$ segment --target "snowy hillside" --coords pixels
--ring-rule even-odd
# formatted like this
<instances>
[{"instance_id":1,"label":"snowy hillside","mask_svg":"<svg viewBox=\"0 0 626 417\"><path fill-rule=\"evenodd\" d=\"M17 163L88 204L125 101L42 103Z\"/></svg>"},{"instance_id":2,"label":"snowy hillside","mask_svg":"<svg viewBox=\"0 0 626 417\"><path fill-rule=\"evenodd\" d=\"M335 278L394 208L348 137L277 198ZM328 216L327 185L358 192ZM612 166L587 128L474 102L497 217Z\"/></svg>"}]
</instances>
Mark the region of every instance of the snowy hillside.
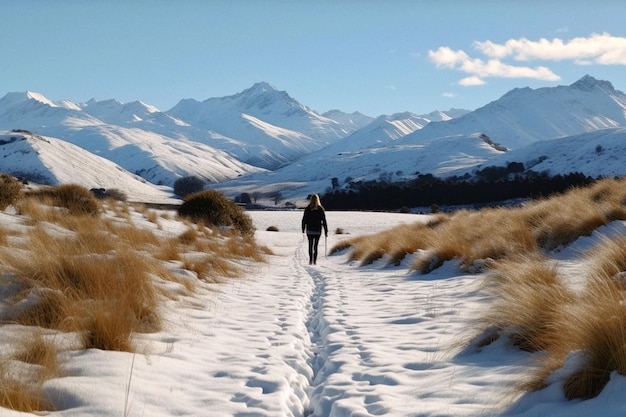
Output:
<instances>
[{"instance_id":1,"label":"snowy hillside","mask_svg":"<svg viewBox=\"0 0 626 417\"><path fill-rule=\"evenodd\" d=\"M526 169L531 169L536 172L542 172L546 171L551 175L574 172L579 172L592 177L614 177L626 175L624 159L626 152L626 127L619 128L606 129L558 139L539 141L520 149L511 151L496 157L484 165L497 166L505 166L512 162L522 162Z\"/></svg>"},{"instance_id":2,"label":"snowy hillside","mask_svg":"<svg viewBox=\"0 0 626 417\"><path fill-rule=\"evenodd\" d=\"M404 144L415 144L446 136L479 132L486 134L494 141L512 149L516 149L540 140L569 136L592 131L626 125L626 95L622 92L614 89L610 82L597 80L588 75L571 85L536 89L520 88L512 90L499 99L463 116L449 121L434 123L401 139Z\"/></svg>"},{"instance_id":3,"label":"snowy hillside","mask_svg":"<svg viewBox=\"0 0 626 417\"><path fill-rule=\"evenodd\" d=\"M228 194L236 195L242 192L252 192L262 184L272 184L281 189L285 198L296 199L311 193L322 193L332 186L332 178L337 178L340 187L345 188L352 182L379 180L388 181L403 181L413 179L415 175L431 173L443 177L474 168L503 154L502 150L497 149L478 135L453 136L424 144L408 145L389 144L379 147L372 147L351 152L329 153L324 149L301 159L277 171L261 174L254 174L232 181L228 181L215 186Z\"/></svg>"},{"instance_id":4,"label":"snowy hillside","mask_svg":"<svg viewBox=\"0 0 626 417\"><path fill-rule=\"evenodd\" d=\"M334 120L322 116L318 114L289 96L285 91L279 91L273 86L265 82L260 82L247 89L232 96L217 98L211 98L201 102L191 99L182 100L167 113L196 126L217 131L228 136L237 137L236 132L231 132L233 122L243 115L251 116L278 127L301 133L315 140L319 147L325 145L348 135L352 132Z\"/></svg>"},{"instance_id":5,"label":"snowy hillside","mask_svg":"<svg viewBox=\"0 0 626 417\"><path fill-rule=\"evenodd\" d=\"M130 120L140 121L152 114L163 115L153 108L138 102L125 105L113 100L102 102L91 101L81 106L65 101L59 104L54 103L40 94L28 92L29 93L10 93L0 100L0 129L22 129L48 136L59 138L74 144L92 153L108 159L155 184L173 185L177 178L192 175L198 176L210 182L219 182L252 172L258 172L263 170L244 163L222 151L204 144L182 138L170 137L127 125ZM81 109L89 109L90 114Z\"/></svg>"},{"instance_id":6,"label":"snowy hillside","mask_svg":"<svg viewBox=\"0 0 626 417\"><path fill-rule=\"evenodd\" d=\"M385 146L396 140L422 128L432 121L425 116L420 116L409 112L390 115L382 115L375 119L370 123L344 139L329 146L323 149L323 153L327 154L354 151L371 147L378 147ZM443 113L436 115L441 117Z\"/></svg>"},{"instance_id":7,"label":"snowy hillside","mask_svg":"<svg viewBox=\"0 0 626 417\"><path fill-rule=\"evenodd\" d=\"M592 176L626 174L620 145L621 127L626 127L626 95L607 82L585 76L571 85L537 89L519 88L472 112L456 109L420 115L407 112L373 118L356 112L350 114L335 109L321 115L263 81L235 95L201 101L186 98L166 113L140 100L125 104L113 99L76 104L67 100L53 102L37 92L9 93L0 99L0 130L23 129L70 142L92 153L105 158L155 184L172 185L177 178L193 175L201 177L234 194L253 191L279 192L290 198L304 198L309 192L324 192L335 177L343 188L350 182L378 180L393 181L412 180L418 173L441 176L460 175L485 166L518 162L537 170L548 170L553 174L580 171ZM483 141L484 134L492 141ZM573 137L584 133L590 136Z\"/></svg>"},{"instance_id":8,"label":"snowy hillside","mask_svg":"<svg viewBox=\"0 0 626 417\"><path fill-rule=\"evenodd\" d=\"M53 185L73 183L89 188L117 189L125 193L130 201L155 202L175 202L170 190L165 187L159 187L134 174L127 171L109 160L95 155L69 143L55 138L35 135L25 132L0 131L0 147L1 171L20 177L25 177L40 183Z\"/></svg>"},{"instance_id":9,"label":"snowy hillside","mask_svg":"<svg viewBox=\"0 0 626 417\"><path fill-rule=\"evenodd\" d=\"M374 118L363 114L359 112L347 113L337 109L335 109L322 113L323 117L333 120L340 124L343 128L345 130L349 132L354 132L366 126L374 120Z\"/></svg>"},{"instance_id":10,"label":"snowy hillside","mask_svg":"<svg viewBox=\"0 0 626 417\"><path fill-rule=\"evenodd\" d=\"M268 83L261 82L233 96L208 99L202 102L191 99L182 100L166 113L197 128L216 132L223 136L239 140L241 152L232 147L223 148L247 163L270 169L274 169L347 136L357 127L352 120L345 120L343 124L332 119L321 116L292 98L285 91L279 91ZM198 133L193 134L198 141Z\"/></svg>"}]
</instances>

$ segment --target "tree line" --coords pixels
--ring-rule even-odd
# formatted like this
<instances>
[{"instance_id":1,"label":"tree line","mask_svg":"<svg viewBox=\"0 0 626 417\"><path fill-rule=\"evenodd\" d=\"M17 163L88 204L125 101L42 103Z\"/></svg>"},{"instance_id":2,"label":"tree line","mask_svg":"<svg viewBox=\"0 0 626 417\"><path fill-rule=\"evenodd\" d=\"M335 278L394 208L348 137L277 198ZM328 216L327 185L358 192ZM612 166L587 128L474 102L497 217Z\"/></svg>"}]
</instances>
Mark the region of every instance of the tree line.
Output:
<instances>
[{"instance_id":1,"label":"tree line","mask_svg":"<svg viewBox=\"0 0 626 417\"><path fill-rule=\"evenodd\" d=\"M390 183L382 181L372 181L350 185L349 189L336 189L330 190L322 196L325 208L333 210L398 210L403 208L460 205L481 205L513 199L545 197L568 190L572 187L588 185L596 180L579 172L552 176L546 173L526 172L522 174L510 174L504 178L489 171L470 180L466 177L456 177L441 179L428 174L419 176L413 181L398 183Z\"/></svg>"}]
</instances>

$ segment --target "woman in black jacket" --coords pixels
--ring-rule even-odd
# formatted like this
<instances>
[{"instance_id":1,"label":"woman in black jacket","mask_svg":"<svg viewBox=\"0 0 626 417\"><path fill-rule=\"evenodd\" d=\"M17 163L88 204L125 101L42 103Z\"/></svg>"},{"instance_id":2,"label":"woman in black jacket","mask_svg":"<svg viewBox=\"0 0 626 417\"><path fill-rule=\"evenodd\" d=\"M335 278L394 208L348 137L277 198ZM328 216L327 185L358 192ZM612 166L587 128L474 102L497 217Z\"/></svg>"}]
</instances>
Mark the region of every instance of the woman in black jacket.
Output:
<instances>
[{"instance_id":1,"label":"woman in black jacket","mask_svg":"<svg viewBox=\"0 0 626 417\"><path fill-rule=\"evenodd\" d=\"M309 264L316 264L319 240L320 240L322 229L323 227L326 238L328 234L328 229L324 209L320 202L319 195L313 194L310 199L309 205L305 208L302 220L302 232L307 234L308 240L309 260Z\"/></svg>"}]
</instances>

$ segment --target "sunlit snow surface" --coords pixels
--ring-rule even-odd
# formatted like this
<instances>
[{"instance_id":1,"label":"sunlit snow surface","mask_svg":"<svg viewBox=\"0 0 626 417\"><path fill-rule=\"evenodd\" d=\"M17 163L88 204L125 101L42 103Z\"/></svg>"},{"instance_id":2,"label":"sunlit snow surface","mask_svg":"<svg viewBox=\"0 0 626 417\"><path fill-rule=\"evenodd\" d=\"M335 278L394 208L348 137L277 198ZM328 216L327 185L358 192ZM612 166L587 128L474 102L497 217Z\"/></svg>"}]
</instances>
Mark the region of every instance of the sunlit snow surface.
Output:
<instances>
[{"instance_id":1,"label":"sunlit snow surface","mask_svg":"<svg viewBox=\"0 0 626 417\"><path fill-rule=\"evenodd\" d=\"M218 417L271 416L307 416L324 417L405 416L622 416L626 408L623 396L626 380L616 374L598 398L582 402L566 402L557 383L540 392L514 399L509 388L530 365L532 357L498 342L480 351L462 351L460 345L473 330L472 320L487 302L476 289L482 275L462 275L452 261L428 276L409 274L406 267L387 267L381 262L363 268L350 261L346 252L324 257L324 250L344 238L388 228L403 222L425 221L424 215L345 212L327 212L330 233L327 244L320 242L321 255L317 266L309 266L304 239L300 231L301 211L250 212L257 228L256 239L274 251L264 264L246 263L244 276L221 284L204 285L195 297L181 297L166 304L166 327L161 333L137 336L145 355L92 350L62 354L63 376L45 383L44 389L59 409L50 416L203 416ZM577 270L574 255L598 239L596 235L578 240L570 250L560 253L561 260L574 274ZM176 235L185 229L179 222L160 218L161 234ZM24 227L16 216L4 212L0 219L8 228ZM623 223L613 223L602 232L624 232ZM0 409L0 416L23 416L28 414ZM1 332L4 341L16 330L6 325ZM134 224L155 228L136 215ZM279 232L265 231L270 224L279 228ZM346 234L334 234L340 227Z\"/></svg>"}]
</instances>

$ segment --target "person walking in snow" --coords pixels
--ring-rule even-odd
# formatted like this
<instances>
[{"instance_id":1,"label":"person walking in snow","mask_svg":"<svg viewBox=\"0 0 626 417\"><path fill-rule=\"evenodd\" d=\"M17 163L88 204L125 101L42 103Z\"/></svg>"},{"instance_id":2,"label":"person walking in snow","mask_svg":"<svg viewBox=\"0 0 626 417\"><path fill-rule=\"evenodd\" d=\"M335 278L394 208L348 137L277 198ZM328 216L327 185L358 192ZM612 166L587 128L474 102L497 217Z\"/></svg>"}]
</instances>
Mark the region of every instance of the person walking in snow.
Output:
<instances>
[{"instance_id":1,"label":"person walking in snow","mask_svg":"<svg viewBox=\"0 0 626 417\"><path fill-rule=\"evenodd\" d=\"M326 220L325 211L320 201L319 195L313 194L307 207L305 208L302 220L302 232L307 234L308 240L309 262L310 266L316 264L318 252L318 246L323 227L326 238L328 235L328 229Z\"/></svg>"}]
</instances>

